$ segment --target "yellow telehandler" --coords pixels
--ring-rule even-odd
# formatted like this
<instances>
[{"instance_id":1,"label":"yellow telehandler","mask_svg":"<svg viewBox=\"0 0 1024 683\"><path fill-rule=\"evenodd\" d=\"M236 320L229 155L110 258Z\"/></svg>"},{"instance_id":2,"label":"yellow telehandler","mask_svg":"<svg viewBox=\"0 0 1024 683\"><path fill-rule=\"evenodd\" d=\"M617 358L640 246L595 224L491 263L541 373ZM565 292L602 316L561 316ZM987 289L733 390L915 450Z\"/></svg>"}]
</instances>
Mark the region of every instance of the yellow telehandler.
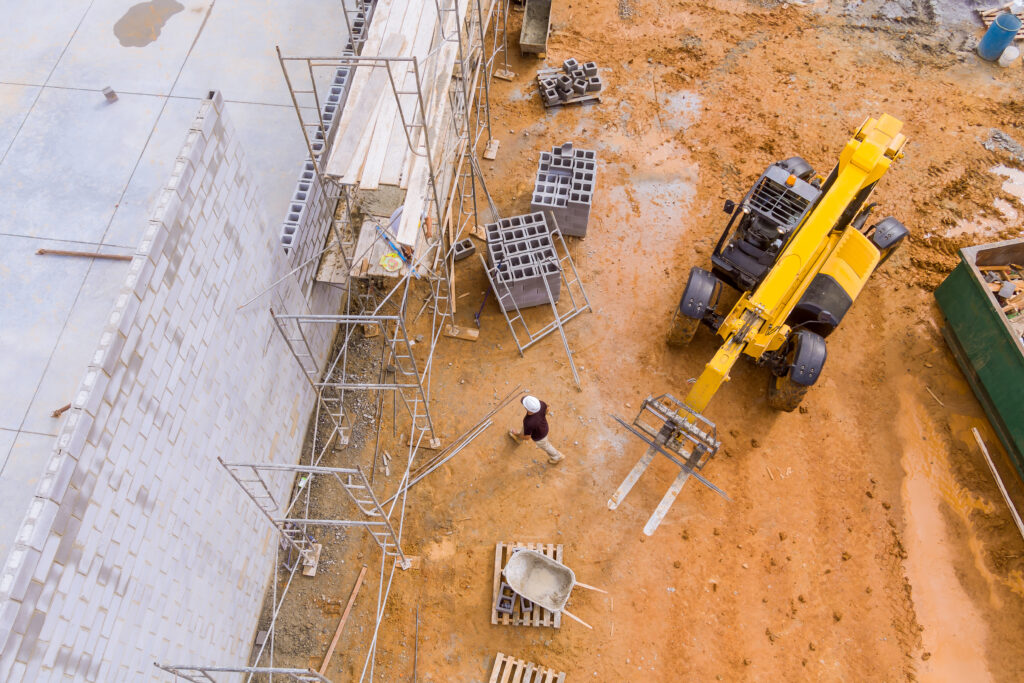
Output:
<instances>
[{"instance_id":1,"label":"yellow telehandler","mask_svg":"<svg viewBox=\"0 0 1024 683\"><path fill-rule=\"evenodd\" d=\"M901 223L891 216L865 228L874 205L866 202L891 163L903 156L902 122L887 114L866 120L847 143L830 175L822 179L806 161L796 156L770 165L739 204L727 200L725 210L731 217L712 254L712 271L692 267L682 298L672 317L668 343L679 346L689 342L702 322L724 340L682 401L668 394L647 398L632 424L612 417L650 446L608 502L609 509L616 509L658 453L680 466L680 472L643 529L651 536L691 475L726 498L724 492L698 473L720 448L714 423L703 414L715 393L729 378L730 369L743 354L769 369L768 404L778 410L793 411L821 373L826 357L826 337L835 330L875 269L890 256L909 233ZM717 310L723 283L740 292L740 298L728 312Z\"/></svg>"}]
</instances>

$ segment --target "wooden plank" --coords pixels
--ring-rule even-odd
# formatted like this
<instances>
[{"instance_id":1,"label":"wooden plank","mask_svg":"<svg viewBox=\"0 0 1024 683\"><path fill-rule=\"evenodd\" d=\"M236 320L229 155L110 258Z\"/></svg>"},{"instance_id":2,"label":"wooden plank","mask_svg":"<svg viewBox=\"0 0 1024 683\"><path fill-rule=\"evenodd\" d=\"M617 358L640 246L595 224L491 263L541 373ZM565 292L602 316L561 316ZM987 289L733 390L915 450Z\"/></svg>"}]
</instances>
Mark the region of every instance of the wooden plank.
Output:
<instances>
[{"instance_id":1,"label":"wooden plank","mask_svg":"<svg viewBox=\"0 0 1024 683\"><path fill-rule=\"evenodd\" d=\"M368 128L374 124L374 116L385 90L389 88L387 81L387 69L383 66L369 67L365 65L356 70L368 75L363 89L357 101L346 105L344 109L346 113L353 112L348 124L334 142L326 168L326 175L339 178L347 176L351 167L355 164L361 165L360 149L364 157L369 141L366 137ZM404 40L399 34L388 38L381 49L382 53L389 54L400 52L404 46Z\"/></svg>"},{"instance_id":2,"label":"wooden plank","mask_svg":"<svg viewBox=\"0 0 1024 683\"><path fill-rule=\"evenodd\" d=\"M498 652L495 659L495 663L493 668L489 679L489 683L497 683L498 675L499 675L501 666L504 661L505 657L504 653Z\"/></svg>"},{"instance_id":3,"label":"wooden plank","mask_svg":"<svg viewBox=\"0 0 1024 683\"><path fill-rule=\"evenodd\" d=\"M503 543L499 542L496 545L495 560L495 564L492 605L492 613L491 622L494 626L498 624L498 614L497 609L500 585L500 579L502 567L503 551Z\"/></svg>"},{"instance_id":4,"label":"wooden plank","mask_svg":"<svg viewBox=\"0 0 1024 683\"><path fill-rule=\"evenodd\" d=\"M359 176L358 183L362 189L370 190L377 189L388 143L397 117L398 96L392 89L389 81L386 95L383 99L376 115L376 122L372 138L369 143L366 159ZM399 32L405 40L405 48L400 56L407 57L413 54L414 45L423 14L427 9L428 3L418 3L406 10ZM392 72L397 89L403 89L411 66L407 61L396 64Z\"/></svg>"},{"instance_id":5,"label":"wooden plank","mask_svg":"<svg viewBox=\"0 0 1024 683\"><path fill-rule=\"evenodd\" d=\"M471 341L476 341L479 336L479 329L463 327L457 327L450 324L445 326L443 332L445 336Z\"/></svg>"},{"instance_id":6,"label":"wooden plank","mask_svg":"<svg viewBox=\"0 0 1024 683\"><path fill-rule=\"evenodd\" d=\"M506 657L503 670L502 675L500 679L500 683L508 683L511 675L516 665L515 662L517 661L510 657Z\"/></svg>"},{"instance_id":7,"label":"wooden plank","mask_svg":"<svg viewBox=\"0 0 1024 683\"><path fill-rule=\"evenodd\" d=\"M429 165L425 156L416 156L409 182L405 205L397 237L397 243L416 248L419 230L420 218L426 201L427 187L429 180ZM441 48L439 63L440 72L432 88L432 102L426 123L434 154L439 153L441 147L439 137L441 127L447 117L444 115L449 99L447 95L451 82L458 43L447 41ZM456 0L460 8L458 17L464 17L468 0ZM445 22L447 35L450 24L455 22L454 13L450 13Z\"/></svg>"},{"instance_id":8,"label":"wooden plank","mask_svg":"<svg viewBox=\"0 0 1024 683\"><path fill-rule=\"evenodd\" d=\"M394 99L388 73L404 72L407 67L406 63L390 63L386 65L376 65L372 67L374 71L383 70L384 78L379 87L380 91L372 107L364 112L356 112L355 116L360 118L365 116L367 121L350 160L342 176L342 183L352 185L357 185L375 130L384 124L379 112ZM411 40L402 31L407 17L419 9L410 12L410 5L413 0L393 0L393 4L386 18L387 23L381 46L377 54L369 53L364 48L362 54L367 56L400 57L404 55L407 47L411 46ZM401 46L396 48L392 44L397 37L401 37Z\"/></svg>"},{"instance_id":9,"label":"wooden plank","mask_svg":"<svg viewBox=\"0 0 1024 683\"><path fill-rule=\"evenodd\" d=\"M563 544L558 544L551 556L560 563L563 563ZM560 628L561 624L562 616L561 612L554 615L554 628Z\"/></svg>"},{"instance_id":10,"label":"wooden plank","mask_svg":"<svg viewBox=\"0 0 1024 683\"><path fill-rule=\"evenodd\" d=\"M401 118L396 108L391 137L388 142L383 164L378 182L382 184L398 185L408 157L411 153ZM431 3L424 3L425 8L421 16L419 27L412 45L411 55L417 58L421 80L428 76L422 71L428 64L425 60L430 51L439 23L439 18ZM400 105L406 117L406 123L410 123L419 110L416 95L403 95L400 99ZM401 89L410 91L416 89L416 75L410 65L406 80Z\"/></svg>"},{"instance_id":11,"label":"wooden plank","mask_svg":"<svg viewBox=\"0 0 1024 683\"><path fill-rule=\"evenodd\" d=\"M319 675L324 676L348 617L350 613L364 578L367 571L367 566L363 565L352 590L348 602L340 620L333 638L330 644L324 660L319 670Z\"/></svg>"},{"instance_id":12,"label":"wooden plank","mask_svg":"<svg viewBox=\"0 0 1024 683\"><path fill-rule=\"evenodd\" d=\"M552 558L554 557L552 544L547 544L538 546L537 550L547 557ZM542 626L553 626L553 621L551 612L545 609L546 610L542 610L543 615Z\"/></svg>"},{"instance_id":13,"label":"wooden plank","mask_svg":"<svg viewBox=\"0 0 1024 683\"><path fill-rule=\"evenodd\" d=\"M313 558L309 563L304 562L302 573L304 576L313 577L316 575L318 564L322 550L322 544L316 543L312 544L313 552Z\"/></svg>"},{"instance_id":14,"label":"wooden plank","mask_svg":"<svg viewBox=\"0 0 1024 683\"><path fill-rule=\"evenodd\" d=\"M350 86L346 104L338 121L336 138L329 151L325 167L325 174L335 177L341 177L347 168L350 160L350 150L343 150L338 142L357 114L366 114L357 110L354 103L361 99L371 74L369 69L357 66ZM385 35L391 8L396 0L378 0L373 13L371 22L362 49L362 56L374 56L379 54Z\"/></svg>"},{"instance_id":15,"label":"wooden plank","mask_svg":"<svg viewBox=\"0 0 1024 683\"><path fill-rule=\"evenodd\" d=\"M513 675L509 683L522 683L524 671L526 667L526 661L517 658L514 663Z\"/></svg>"}]
</instances>

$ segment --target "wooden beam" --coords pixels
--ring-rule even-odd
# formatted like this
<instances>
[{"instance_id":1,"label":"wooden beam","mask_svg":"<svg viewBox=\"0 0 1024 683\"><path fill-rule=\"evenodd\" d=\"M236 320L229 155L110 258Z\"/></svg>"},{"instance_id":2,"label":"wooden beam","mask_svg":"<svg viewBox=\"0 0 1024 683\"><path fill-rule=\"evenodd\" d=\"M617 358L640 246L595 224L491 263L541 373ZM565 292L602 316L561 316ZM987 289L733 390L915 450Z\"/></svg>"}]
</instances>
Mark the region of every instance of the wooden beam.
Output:
<instances>
[{"instance_id":1,"label":"wooden beam","mask_svg":"<svg viewBox=\"0 0 1024 683\"><path fill-rule=\"evenodd\" d=\"M52 255L91 258L105 260L132 261L133 255L113 254L106 254L94 252L65 250L55 250L39 248L36 253L38 255Z\"/></svg>"},{"instance_id":2,"label":"wooden beam","mask_svg":"<svg viewBox=\"0 0 1024 683\"><path fill-rule=\"evenodd\" d=\"M328 163L333 164L345 182L354 182L353 171L357 174L363 163L376 119L376 113L386 91L390 92L388 81L388 67L383 65L370 67L363 65L360 69L370 69L370 75L358 101L354 103L346 103L345 110L352 108L356 111L343 135L336 139L333 149L336 153L332 155ZM382 54L393 54L401 52L405 44L404 38L397 34L389 37L382 46ZM328 175L333 175L329 165Z\"/></svg>"},{"instance_id":3,"label":"wooden beam","mask_svg":"<svg viewBox=\"0 0 1024 683\"><path fill-rule=\"evenodd\" d=\"M372 138L369 143L366 159L358 178L359 188L367 190L377 189L388 146L397 116L399 95L392 91L383 97L376 115L377 119ZM407 10L399 32L406 41L402 56L407 57L413 54L419 25L422 20L422 14L426 11L427 3L420 3ZM398 64L392 72L397 89L404 90L411 65L406 62ZM346 178L346 182L355 183L355 179ZM387 90L391 90L389 82Z\"/></svg>"},{"instance_id":4,"label":"wooden beam","mask_svg":"<svg viewBox=\"0 0 1024 683\"><path fill-rule=\"evenodd\" d=\"M382 184L398 185L402 171L405 167L407 158L411 154L401 118L396 108L390 139L386 142L387 146L378 182ZM413 43L411 55L417 58L421 82L427 76L424 72L430 63L427 59L434 39L438 32L439 18L436 11L428 2L425 7ZM419 113L419 106L415 95L403 95L400 99L401 112L406 116L406 123L411 123ZM402 87L406 91L413 91L417 88L416 75L411 66ZM423 97L430 97L427 92Z\"/></svg>"},{"instance_id":5,"label":"wooden beam","mask_svg":"<svg viewBox=\"0 0 1024 683\"><path fill-rule=\"evenodd\" d=\"M336 646L351 610L367 570L367 566L363 565L350 595L349 600L341 618L324 660L319 670L319 675L324 676L331 659Z\"/></svg>"},{"instance_id":6,"label":"wooden beam","mask_svg":"<svg viewBox=\"0 0 1024 683\"><path fill-rule=\"evenodd\" d=\"M401 244L416 248L418 242L420 219L426 202L427 186L429 182L429 166L426 156L416 156L408 185L408 191L396 241ZM441 148L439 133L447 118L446 111L449 100L448 93L451 83L458 43L448 41L442 46L438 63L440 70L432 88L432 104L428 111L427 126L432 147L427 153L436 152ZM462 26L455 26L454 12L445 23L447 35L451 30L461 30ZM458 17L464 17L468 0L456 0L460 8Z\"/></svg>"},{"instance_id":7,"label":"wooden beam","mask_svg":"<svg viewBox=\"0 0 1024 683\"><path fill-rule=\"evenodd\" d=\"M362 98L363 92L370 77L370 69L356 66L349 90L346 104L338 121L335 142L330 148L324 170L327 175L340 178L346 170L351 159L350 150L344 150L338 143L357 113L356 107L349 105ZM361 52L362 56L375 56L379 54L385 35L391 8L396 0L378 0Z\"/></svg>"}]
</instances>

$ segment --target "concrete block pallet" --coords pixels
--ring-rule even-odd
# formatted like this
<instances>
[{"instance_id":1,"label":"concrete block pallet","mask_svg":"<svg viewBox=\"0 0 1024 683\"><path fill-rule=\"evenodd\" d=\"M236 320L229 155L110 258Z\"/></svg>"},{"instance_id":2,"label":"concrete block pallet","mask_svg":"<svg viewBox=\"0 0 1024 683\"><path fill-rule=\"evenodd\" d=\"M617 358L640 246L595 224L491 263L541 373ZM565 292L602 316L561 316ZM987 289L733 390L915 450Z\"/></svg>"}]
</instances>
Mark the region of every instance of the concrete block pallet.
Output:
<instances>
[{"instance_id":1,"label":"concrete block pallet","mask_svg":"<svg viewBox=\"0 0 1024 683\"><path fill-rule=\"evenodd\" d=\"M495 269L495 293L503 312L558 302L561 290L561 266L551 237L547 219L543 213L539 212L501 219L497 222L485 226L489 264Z\"/></svg>"},{"instance_id":2,"label":"concrete block pallet","mask_svg":"<svg viewBox=\"0 0 1024 683\"><path fill-rule=\"evenodd\" d=\"M603 83L598 73L596 62L579 63L574 57L563 62L562 68L548 68L539 70L537 76L538 87L545 107L554 107L571 104L580 104L590 102L600 102L599 94L603 88Z\"/></svg>"},{"instance_id":3,"label":"concrete block pallet","mask_svg":"<svg viewBox=\"0 0 1024 683\"><path fill-rule=\"evenodd\" d=\"M537 212L549 212L553 214L559 228L564 235L586 237L596 180L596 153L590 150L574 149L572 143L568 142L552 148L551 152L542 152L539 159L537 176L531 202L531 210Z\"/></svg>"}]
</instances>

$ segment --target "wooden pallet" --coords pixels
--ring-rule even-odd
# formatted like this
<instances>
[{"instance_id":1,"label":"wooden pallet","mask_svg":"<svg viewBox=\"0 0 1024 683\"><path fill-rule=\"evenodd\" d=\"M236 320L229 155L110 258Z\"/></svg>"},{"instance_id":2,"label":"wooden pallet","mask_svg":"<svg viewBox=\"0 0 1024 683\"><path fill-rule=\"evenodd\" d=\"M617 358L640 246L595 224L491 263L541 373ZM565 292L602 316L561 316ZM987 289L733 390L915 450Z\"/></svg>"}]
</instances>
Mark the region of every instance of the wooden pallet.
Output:
<instances>
[{"instance_id":1,"label":"wooden pallet","mask_svg":"<svg viewBox=\"0 0 1024 683\"><path fill-rule=\"evenodd\" d=\"M553 669L544 667L528 662L510 657L499 652L496 656L495 663L488 683L564 683L566 674L562 672L557 672Z\"/></svg>"},{"instance_id":2,"label":"wooden pallet","mask_svg":"<svg viewBox=\"0 0 1024 683\"><path fill-rule=\"evenodd\" d=\"M1005 5L986 9L978 9L977 11L985 26L988 28L998 15L1011 9L1013 3L1009 3ZM1024 41L1024 32L1018 32L1014 40L1017 41ZM1024 12L1014 12L1016 17L1024 22Z\"/></svg>"},{"instance_id":3,"label":"wooden pallet","mask_svg":"<svg viewBox=\"0 0 1024 683\"><path fill-rule=\"evenodd\" d=\"M592 102L597 103L601 103L601 95L598 93L585 93L580 95L576 95L565 100L560 100L554 103L548 104L541 93L541 100L545 108L553 108L580 104L584 104ZM536 79L539 91L543 89L542 80L543 76L552 73L562 73L561 69L546 69L538 72Z\"/></svg>"},{"instance_id":4,"label":"wooden pallet","mask_svg":"<svg viewBox=\"0 0 1024 683\"><path fill-rule=\"evenodd\" d=\"M514 604L514 611L512 615L498 612L497 608L502 577L501 572L514 550L520 548L524 548L537 551L557 561L562 562L563 548L561 544L550 544L506 543L498 542L496 546L491 619L491 624L560 628L562 616L560 612L554 613L542 608L538 605L534 605L533 610L524 615L521 610L521 601L517 599Z\"/></svg>"}]
</instances>

